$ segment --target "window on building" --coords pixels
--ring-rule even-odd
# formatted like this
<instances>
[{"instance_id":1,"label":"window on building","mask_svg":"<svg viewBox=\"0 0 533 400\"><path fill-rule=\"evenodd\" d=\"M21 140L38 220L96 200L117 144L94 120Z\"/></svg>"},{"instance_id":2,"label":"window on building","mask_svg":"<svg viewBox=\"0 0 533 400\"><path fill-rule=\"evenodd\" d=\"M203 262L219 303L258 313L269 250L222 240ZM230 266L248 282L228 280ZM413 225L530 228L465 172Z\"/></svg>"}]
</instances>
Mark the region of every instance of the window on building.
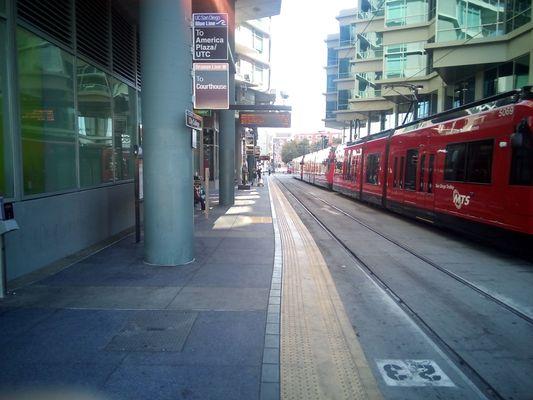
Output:
<instances>
[{"instance_id":1,"label":"window on building","mask_svg":"<svg viewBox=\"0 0 533 400\"><path fill-rule=\"evenodd\" d=\"M350 59L346 58L341 58L340 60L339 58L338 77L341 78L347 78L351 76Z\"/></svg>"},{"instance_id":2,"label":"window on building","mask_svg":"<svg viewBox=\"0 0 533 400\"><path fill-rule=\"evenodd\" d=\"M132 155L132 147L136 142L136 122L137 118L135 110L136 92L133 88L113 78L111 82L113 98L113 133L114 137L113 144L114 148L115 170L115 179L119 181L124 180L133 179L134 167L134 161Z\"/></svg>"},{"instance_id":3,"label":"window on building","mask_svg":"<svg viewBox=\"0 0 533 400\"><path fill-rule=\"evenodd\" d=\"M390 45L385 47L384 73L386 78L407 78L415 76L422 76L426 74L427 66L427 55L423 47L425 42L413 42L409 43Z\"/></svg>"},{"instance_id":4,"label":"window on building","mask_svg":"<svg viewBox=\"0 0 533 400\"><path fill-rule=\"evenodd\" d=\"M56 46L39 37L19 27L17 34L20 108L23 166L23 186L24 194L29 195L59 191L76 188L77 184L76 173L76 142L75 123L73 57Z\"/></svg>"},{"instance_id":5,"label":"window on building","mask_svg":"<svg viewBox=\"0 0 533 400\"><path fill-rule=\"evenodd\" d=\"M410 190L416 190L416 175L418 160L418 150L411 149L407 151L405 168L405 189Z\"/></svg>"},{"instance_id":6,"label":"window on building","mask_svg":"<svg viewBox=\"0 0 533 400\"><path fill-rule=\"evenodd\" d=\"M488 70L484 72L484 81L483 83L484 97L486 97L514 89L518 89L528 84L529 74L529 53L510 62L501 64L497 67Z\"/></svg>"},{"instance_id":7,"label":"window on building","mask_svg":"<svg viewBox=\"0 0 533 400\"><path fill-rule=\"evenodd\" d=\"M337 102L339 111L340 110L344 110L348 109L349 100L351 97L351 90L339 90L338 93L338 102Z\"/></svg>"},{"instance_id":8,"label":"window on building","mask_svg":"<svg viewBox=\"0 0 533 400\"><path fill-rule=\"evenodd\" d=\"M13 185L12 154L10 136L7 134L8 130L6 126L7 122L3 115L8 115L4 108L8 105L4 100L6 97L6 84L5 86L6 67L5 63L6 59L6 51L5 22L0 19L0 196L5 197L13 197Z\"/></svg>"},{"instance_id":9,"label":"window on building","mask_svg":"<svg viewBox=\"0 0 533 400\"><path fill-rule=\"evenodd\" d=\"M335 75L327 75L327 86L326 91L329 92L335 92L336 90L336 85L335 81L336 77Z\"/></svg>"},{"instance_id":10,"label":"window on building","mask_svg":"<svg viewBox=\"0 0 533 400\"><path fill-rule=\"evenodd\" d=\"M437 19L437 42L441 42L500 36L510 32L530 22L531 20L531 0L459 0L455 2L448 2L444 1L438 2Z\"/></svg>"},{"instance_id":11,"label":"window on building","mask_svg":"<svg viewBox=\"0 0 533 400\"><path fill-rule=\"evenodd\" d=\"M413 24L427 21L428 15L428 0L386 0L385 15L385 22L386 26L400 26Z\"/></svg>"},{"instance_id":12,"label":"window on building","mask_svg":"<svg viewBox=\"0 0 533 400\"><path fill-rule=\"evenodd\" d=\"M0 0L0 13L5 14L6 1L4 0Z\"/></svg>"},{"instance_id":13,"label":"window on building","mask_svg":"<svg viewBox=\"0 0 533 400\"><path fill-rule=\"evenodd\" d=\"M333 66L337 65L338 61L338 52L336 49L332 48L328 48L327 57L327 65L329 66Z\"/></svg>"},{"instance_id":14,"label":"window on building","mask_svg":"<svg viewBox=\"0 0 533 400\"><path fill-rule=\"evenodd\" d=\"M366 170L365 173L365 182L376 185L379 183L379 166L380 154L371 154L367 156Z\"/></svg>"},{"instance_id":15,"label":"window on building","mask_svg":"<svg viewBox=\"0 0 533 400\"><path fill-rule=\"evenodd\" d=\"M114 181L113 139L112 90L109 75L84 61L78 60L77 65L78 126L79 140L80 184L84 188L104 183Z\"/></svg>"},{"instance_id":16,"label":"window on building","mask_svg":"<svg viewBox=\"0 0 533 400\"><path fill-rule=\"evenodd\" d=\"M452 181L476 183L490 183L492 170L493 140L484 140L475 142L461 143L453 144L446 146L446 154L444 174L444 179L448 181Z\"/></svg>"},{"instance_id":17,"label":"window on building","mask_svg":"<svg viewBox=\"0 0 533 400\"><path fill-rule=\"evenodd\" d=\"M253 32L253 48L259 52L260 53L262 53L264 49L264 38L262 33L254 29Z\"/></svg>"},{"instance_id":18,"label":"window on building","mask_svg":"<svg viewBox=\"0 0 533 400\"><path fill-rule=\"evenodd\" d=\"M264 82L264 70L261 66L255 65L254 66L254 77L253 81L254 83L260 85L258 86L262 86Z\"/></svg>"}]
</instances>

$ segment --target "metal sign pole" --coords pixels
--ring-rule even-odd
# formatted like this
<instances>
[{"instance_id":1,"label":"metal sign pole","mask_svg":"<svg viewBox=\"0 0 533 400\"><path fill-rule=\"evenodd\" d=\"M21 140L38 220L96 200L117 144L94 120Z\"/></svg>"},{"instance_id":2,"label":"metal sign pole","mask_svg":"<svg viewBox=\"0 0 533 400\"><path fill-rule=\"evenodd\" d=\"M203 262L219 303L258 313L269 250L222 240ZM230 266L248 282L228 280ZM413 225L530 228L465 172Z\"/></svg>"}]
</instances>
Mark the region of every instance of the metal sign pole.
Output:
<instances>
[{"instance_id":1,"label":"metal sign pole","mask_svg":"<svg viewBox=\"0 0 533 400\"><path fill-rule=\"evenodd\" d=\"M205 208L204 212L207 218L209 215L209 205L210 201L209 192L209 183L210 175L209 168L205 168L205 197L206 195L205 204Z\"/></svg>"}]
</instances>

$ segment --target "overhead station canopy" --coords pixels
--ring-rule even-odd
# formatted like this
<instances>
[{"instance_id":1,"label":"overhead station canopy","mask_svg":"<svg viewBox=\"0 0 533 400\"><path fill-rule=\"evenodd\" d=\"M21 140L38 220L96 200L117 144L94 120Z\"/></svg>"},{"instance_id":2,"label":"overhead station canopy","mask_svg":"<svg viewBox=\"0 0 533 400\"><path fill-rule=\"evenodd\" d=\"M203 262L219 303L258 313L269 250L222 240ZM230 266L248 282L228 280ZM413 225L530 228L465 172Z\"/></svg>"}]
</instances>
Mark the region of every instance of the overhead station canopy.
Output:
<instances>
[{"instance_id":1,"label":"overhead station canopy","mask_svg":"<svg viewBox=\"0 0 533 400\"><path fill-rule=\"evenodd\" d=\"M281 7L281 0L235 0L236 23L238 24L245 21L257 19L279 15Z\"/></svg>"}]
</instances>

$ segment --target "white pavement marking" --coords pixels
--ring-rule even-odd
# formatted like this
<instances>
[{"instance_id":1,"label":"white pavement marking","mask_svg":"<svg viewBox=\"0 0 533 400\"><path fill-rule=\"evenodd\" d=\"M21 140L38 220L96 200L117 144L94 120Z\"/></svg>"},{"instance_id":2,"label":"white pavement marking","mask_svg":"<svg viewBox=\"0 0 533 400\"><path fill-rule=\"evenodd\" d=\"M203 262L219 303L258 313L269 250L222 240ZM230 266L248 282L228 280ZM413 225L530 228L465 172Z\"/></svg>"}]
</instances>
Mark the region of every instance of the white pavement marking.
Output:
<instances>
[{"instance_id":1,"label":"white pavement marking","mask_svg":"<svg viewBox=\"0 0 533 400\"><path fill-rule=\"evenodd\" d=\"M451 380L440 368L434 360L416 360L408 359L404 360L386 359L376 360L379 370L385 382L389 386L419 387L430 386L434 386L455 387L455 385Z\"/></svg>"}]
</instances>

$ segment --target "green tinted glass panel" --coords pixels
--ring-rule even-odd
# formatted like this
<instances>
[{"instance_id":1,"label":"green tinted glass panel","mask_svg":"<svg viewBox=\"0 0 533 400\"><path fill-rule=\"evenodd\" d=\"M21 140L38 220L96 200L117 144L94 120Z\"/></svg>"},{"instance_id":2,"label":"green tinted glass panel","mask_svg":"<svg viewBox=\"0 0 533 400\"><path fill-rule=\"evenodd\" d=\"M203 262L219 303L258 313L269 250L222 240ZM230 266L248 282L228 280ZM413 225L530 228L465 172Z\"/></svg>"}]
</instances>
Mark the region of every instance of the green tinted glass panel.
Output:
<instances>
[{"instance_id":1,"label":"green tinted glass panel","mask_svg":"<svg viewBox=\"0 0 533 400\"><path fill-rule=\"evenodd\" d=\"M7 197L13 197L13 183L11 145L10 139L7 134L6 121L4 117L7 98L5 88L5 62L6 58L5 37L5 25L4 21L0 20L0 196Z\"/></svg>"},{"instance_id":2,"label":"green tinted glass panel","mask_svg":"<svg viewBox=\"0 0 533 400\"><path fill-rule=\"evenodd\" d=\"M19 84L23 167L24 194L28 195L66 190L76 188L76 156L73 67L73 57L47 41L22 29L17 29Z\"/></svg>"},{"instance_id":3,"label":"green tinted glass panel","mask_svg":"<svg viewBox=\"0 0 533 400\"><path fill-rule=\"evenodd\" d=\"M5 13L6 3L6 1L4 0L0 0L0 13Z\"/></svg>"},{"instance_id":4,"label":"green tinted glass panel","mask_svg":"<svg viewBox=\"0 0 533 400\"><path fill-rule=\"evenodd\" d=\"M114 146L114 150L116 169L116 180L122 180L133 179L133 166L132 147L135 143L135 135L137 123L135 108L136 98L135 90L127 85L115 79L112 80L114 117L113 122Z\"/></svg>"},{"instance_id":5,"label":"green tinted glass panel","mask_svg":"<svg viewBox=\"0 0 533 400\"><path fill-rule=\"evenodd\" d=\"M112 100L110 79L106 73L87 63L77 59L77 68L78 125L79 139L80 183L83 188L113 181L114 177L114 172L112 142Z\"/></svg>"}]
</instances>

